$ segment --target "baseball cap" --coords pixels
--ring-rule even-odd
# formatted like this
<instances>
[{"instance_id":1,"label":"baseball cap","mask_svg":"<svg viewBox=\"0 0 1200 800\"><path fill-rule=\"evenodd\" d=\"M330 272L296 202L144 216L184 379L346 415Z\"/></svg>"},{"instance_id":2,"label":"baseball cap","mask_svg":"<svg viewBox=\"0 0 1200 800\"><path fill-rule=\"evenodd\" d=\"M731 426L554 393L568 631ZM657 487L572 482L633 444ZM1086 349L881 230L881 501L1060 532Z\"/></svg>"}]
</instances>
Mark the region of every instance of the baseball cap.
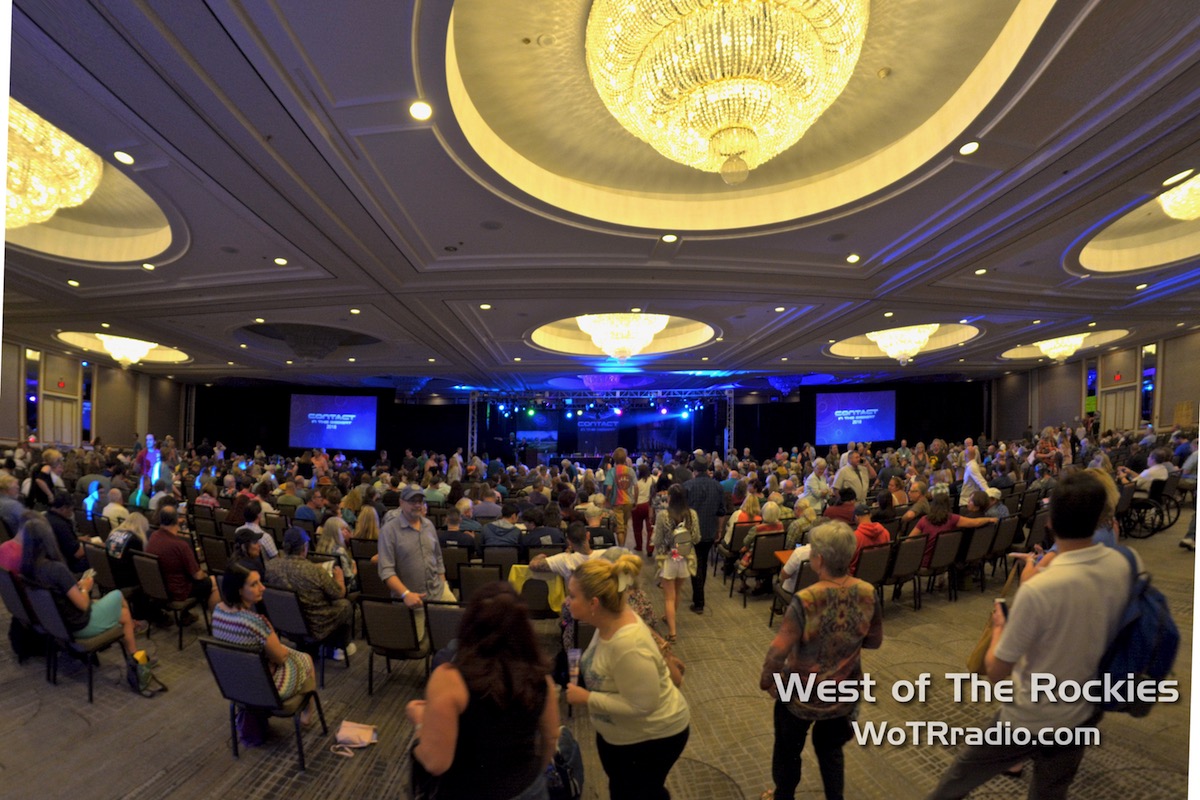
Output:
<instances>
[{"instance_id":1,"label":"baseball cap","mask_svg":"<svg viewBox=\"0 0 1200 800\"><path fill-rule=\"evenodd\" d=\"M234 540L234 544L248 544L256 542L262 538L263 534L248 527L241 527L236 530Z\"/></svg>"},{"instance_id":2,"label":"baseball cap","mask_svg":"<svg viewBox=\"0 0 1200 800\"><path fill-rule=\"evenodd\" d=\"M284 545L284 549L289 552L297 552L300 548L309 544L310 538L307 532L301 528L297 527L291 527L286 530L283 539Z\"/></svg>"},{"instance_id":3,"label":"baseball cap","mask_svg":"<svg viewBox=\"0 0 1200 800\"><path fill-rule=\"evenodd\" d=\"M406 502L411 502L418 498L424 500L425 496L423 491L419 488L410 486L404 489L401 494L401 499Z\"/></svg>"},{"instance_id":4,"label":"baseball cap","mask_svg":"<svg viewBox=\"0 0 1200 800\"><path fill-rule=\"evenodd\" d=\"M860 502L856 504L855 511L856 516L868 516L871 512L870 506L864 502Z\"/></svg>"},{"instance_id":5,"label":"baseball cap","mask_svg":"<svg viewBox=\"0 0 1200 800\"><path fill-rule=\"evenodd\" d=\"M1001 490L997 488L993 487L989 487L986 491L989 498L994 499L1000 499L1002 495Z\"/></svg>"}]
</instances>

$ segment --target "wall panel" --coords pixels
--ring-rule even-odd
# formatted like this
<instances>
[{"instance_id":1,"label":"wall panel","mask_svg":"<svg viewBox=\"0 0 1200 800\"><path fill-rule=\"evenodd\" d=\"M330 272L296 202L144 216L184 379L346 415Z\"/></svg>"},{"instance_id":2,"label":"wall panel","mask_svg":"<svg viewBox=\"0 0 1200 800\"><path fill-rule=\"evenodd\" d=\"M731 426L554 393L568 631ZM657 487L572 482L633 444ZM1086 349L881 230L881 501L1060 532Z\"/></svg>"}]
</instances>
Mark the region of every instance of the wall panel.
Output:
<instances>
[{"instance_id":1,"label":"wall panel","mask_svg":"<svg viewBox=\"0 0 1200 800\"><path fill-rule=\"evenodd\" d=\"M1038 383L1038 403L1035 429L1040 430L1048 425L1057 426L1065 422L1073 425L1082 415L1082 400L1083 380L1081 367L1078 361L1066 364L1056 364L1036 370L1034 376Z\"/></svg>"},{"instance_id":2,"label":"wall panel","mask_svg":"<svg viewBox=\"0 0 1200 800\"><path fill-rule=\"evenodd\" d=\"M1030 397L1031 373L1025 372L1004 376L994 381L994 411L993 438L1004 440L1020 438L1033 422L1030 418Z\"/></svg>"},{"instance_id":3,"label":"wall panel","mask_svg":"<svg viewBox=\"0 0 1200 800\"><path fill-rule=\"evenodd\" d=\"M93 436L100 436L107 445L131 446L134 442L136 430L138 373L101 365L97 367L95 384L93 388Z\"/></svg>"},{"instance_id":4,"label":"wall panel","mask_svg":"<svg viewBox=\"0 0 1200 800\"><path fill-rule=\"evenodd\" d=\"M1194 427L1197 423L1197 410L1200 406L1200 331L1184 336L1167 340L1158 359L1157 391L1161 392L1160 425L1169 427L1177 423ZM1176 411L1190 418L1176 420Z\"/></svg>"}]
</instances>

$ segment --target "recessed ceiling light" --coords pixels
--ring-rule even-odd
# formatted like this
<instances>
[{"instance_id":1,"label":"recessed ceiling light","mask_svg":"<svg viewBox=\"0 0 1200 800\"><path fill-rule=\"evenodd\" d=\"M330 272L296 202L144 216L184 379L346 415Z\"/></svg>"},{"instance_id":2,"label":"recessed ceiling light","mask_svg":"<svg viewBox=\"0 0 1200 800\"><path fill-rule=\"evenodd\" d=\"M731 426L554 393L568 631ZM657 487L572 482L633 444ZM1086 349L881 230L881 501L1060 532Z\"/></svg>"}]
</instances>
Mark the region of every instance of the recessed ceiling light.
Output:
<instances>
[{"instance_id":1,"label":"recessed ceiling light","mask_svg":"<svg viewBox=\"0 0 1200 800\"><path fill-rule=\"evenodd\" d=\"M787 308L781 306L779 307L775 307L774 310L777 313L781 313L785 311L786 309Z\"/></svg>"},{"instance_id":2,"label":"recessed ceiling light","mask_svg":"<svg viewBox=\"0 0 1200 800\"><path fill-rule=\"evenodd\" d=\"M968 324L968 319L964 318L959 320L959 324Z\"/></svg>"},{"instance_id":3,"label":"recessed ceiling light","mask_svg":"<svg viewBox=\"0 0 1200 800\"><path fill-rule=\"evenodd\" d=\"M966 360L963 358L959 358L958 361L960 363L964 362Z\"/></svg>"},{"instance_id":4,"label":"recessed ceiling light","mask_svg":"<svg viewBox=\"0 0 1200 800\"><path fill-rule=\"evenodd\" d=\"M1079 276L1081 280L1085 280L1090 278L1091 276L1088 274L1084 274Z\"/></svg>"},{"instance_id":5,"label":"recessed ceiling light","mask_svg":"<svg viewBox=\"0 0 1200 800\"><path fill-rule=\"evenodd\" d=\"M759 394L758 393L758 391L752 391L748 394L755 395Z\"/></svg>"},{"instance_id":6,"label":"recessed ceiling light","mask_svg":"<svg viewBox=\"0 0 1200 800\"><path fill-rule=\"evenodd\" d=\"M972 141L966 143L959 148L959 153L964 156L973 154L981 147L977 141Z\"/></svg>"},{"instance_id":7,"label":"recessed ceiling light","mask_svg":"<svg viewBox=\"0 0 1200 800\"><path fill-rule=\"evenodd\" d=\"M721 337L716 337L714 341L717 342L723 342L725 338Z\"/></svg>"},{"instance_id":8,"label":"recessed ceiling light","mask_svg":"<svg viewBox=\"0 0 1200 800\"><path fill-rule=\"evenodd\" d=\"M113 155L114 159L120 163L127 165L132 165L135 161L134 157L123 151L114 151Z\"/></svg>"},{"instance_id":9,"label":"recessed ceiling light","mask_svg":"<svg viewBox=\"0 0 1200 800\"><path fill-rule=\"evenodd\" d=\"M273 260L276 265L283 266L287 265L288 261L286 258L281 257L277 257Z\"/></svg>"},{"instance_id":10,"label":"recessed ceiling light","mask_svg":"<svg viewBox=\"0 0 1200 800\"><path fill-rule=\"evenodd\" d=\"M356 358L354 357L349 357L347 360L352 363L356 362Z\"/></svg>"},{"instance_id":11,"label":"recessed ceiling light","mask_svg":"<svg viewBox=\"0 0 1200 800\"><path fill-rule=\"evenodd\" d=\"M1149 284L1143 283L1136 286L1135 285L1135 289L1139 291L1148 288Z\"/></svg>"},{"instance_id":12,"label":"recessed ceiling light","mask_svg":"<svg viewBox=\"0 0 1200 800\"><path fill-rule=\"evenodd\" d=\"M227 361L227 365L232 366L233 366L235 362L233 361Z\"/></svg>"},{"instance_id":13,"label":"recessed ceiling light","mask_svg":"<svg viewBox=\"0 0 1200 800\"><path fill-rule=\"evenodd\" d=\"M80 287L79 281L70 278L67 282L68 285L74 288Z\"/></svg>"},{"instance_id":14,"label":"recessed ceiling light","mask_svg":"<svg viewBox=\"0 0 1200 800\"><path fill-rule=\"evenodd\" d=\"M974 271L974 275L980 276L986 274L987 270L986 268L979 268Z\"/></svg>"},{"instance_id":15,"label":"recessed ceiling light","mask_svg":"<svg viewBox=\"0 0 1200 800\"><path fill-rule=\"evenodd\" d=\"M245 349L247 348L247 344L243 343L240 343L238 348Z\"/></svg>"},{"instance_id":16,"label":"recessed ceiling light","mask_svg":"<svg viewBox=\"0 0 1200 800\"><path fill-rule=\"evenodd\" d=\"M148 263L143 263L142 268L147 271L154 271L156 268L154 264Z\"/></svg>"},{"instance_id":17,"label":"recessed ceiling light","mask_svg":"<svg viewBox=\"0 0 1200 800\"><path fill-rule=\"evenodd\" d=\"M854 360L860 360L860 357L854 357L853 361Z\"/></svg>"},{"instance_id":18,"label":"recessed ceiling light","mask_svg":"<svg viewBox=\"0 0 1200 800\"><path fill-rule=\"evenodd\" d=\"M1186 323L1182 322L1180 322L1176 324L1176 327L1184 327Z\"/></svg>"},{"instance_id":19,"label":"recessed ceiling light","mask_svg":"<svg viewBox=\"0 0 1200 800\"><path fill-rule=\"evenodd\" d=\"M661 241L668 244L677 242L679 237L674 234L665 234L661 237Z\"/></svg>"},{"instance_id":20,"label":"recessed ceiling light","mask_svg":"<svg viewBox=\"0 0 1200 800\"><path fill-rule=\"evenodd\" d=\"M883 316L886 318L890 318L894 316L894 312L889 311L885 312Z\"/></svg>"},{"instance_id":21,"label":"recessed ceiling light","mask_svg":"<svg viewBox=\"0 0 1200 800\"><path fill-rule=\"evenodd\" d=\"M412 103L409 108L409 112L412 117L419 121L425 121L431 118L432 114L432 108L430 104L424 101L419 100Z\"/></svg>"},{"instance_id":22,"label":"recessed ceiling light","mask_svg":"<svg viewBox=\"0 0 1200 800\"><path fill-rule=\"evenodd\" d=\"M101 327L107 329L111 327L110 323L105 322L101 322Z\"/></svg>"},{"instance_id":23,"label":"recessed ceiling light","mask_svg":"<svg viewBox=\"0 0 1200 800\"><path fill-rule=\"evenodd\" d=\"M436 359L431 357L426 360L430 363L435 363L436 361Z\"/></svg>"},{"instance_id":24,"label":"recessed ceiling light","mask_svg":"<svg viewBox=\"0 0 1200 800\"><path fill-rule=\"evenodd\" d=\"M430 397L440 397L440 394L436 393L432 393L431 392Z\"/></svg>"},{"instance_id":25,"label":"recessed ceiling light","mask_svg":"<svg viewBox=\"0 0 1200 800\"><path fill-rule=\"evenodd\" d=\"M519 357L514 357L513 360L515 362L521 362L523 358Z\"/></svg>"},{"instance_id":26,"label":"recessed ceiling light","mask_svg":"<svg viewBox=\"0 0 1200 800\"><path fill-rule=\"evenodd\" d=\"M1042 320L1038 319L1032 321L1032 324L1037 325L1041 324Z\"/></svg>"},{"instance_id":27,"label":"recessed ceiling light","mask_svg":"<svg viewBox=\"0 0 1200 800\"><path fill-rule=\"evenodd\" d=\"M1174 175L1161 182L1163 186L1169 186L1184 180L1193 174L1194 170L1190 168Z\"/></svg>"},{"instance_id":28,"label":"recessed ceiling light","mask_svg":"<svg viewBox=\"0 0 1200 800\"><path fill-rule=\"evenodd\" d=\"M632 313L640 313L642 312L642 308L638 307L634 307L630 309L631 314Z\"/></svg>"},{"instance_id":29,"label":"recessed ceiling light","mask_svg":"<svg viewBox=\"0 0 1200 800\"><path fill-rule=\"evenodd\" d=\"M166 375L167 379L172 380L174 379L174 375Z\"/></svg>"},{"instance_id":30,"label":"recessed ceiling light","mask_svg":"<svg viewBox=\"0 0 1200 800\"><path fill-rule=\"evenodd\" d=\"M290 365L294 364L293 360L287 360L286 359L285 364Z\"/></svg>"},{"instance_id":31,"label":"recessed ceiling light","mask_svg":"<svg viewBox=\"0 0 1200 800\"><path fill-rule=\"evenodd\" d=\"M780 360L784 362L788 361L788 357L781 357L781 359Z\"/></svg>"},{"instance_id":32,"label":"recessed ceiling light","mask_svg":"<svg viewBox=\"0 0 1200 800\"><path fill-rule=\"evenodd\" d=\"M1089 324L1088 322L1088 327L1095 327L1097 323L1095 322L1090 322Z\"/></svg>"},{"instance_id":33,"label":"recessed ceiling light","mask_svg":"<svg viewBox=\"0 0 1200 800\"><path fill-rule=\"evenodd\" d=\"M960 342L956 345L960 347L961 347L965 345L965 342Z\"/></svg>"},{"instance_id":34,"label":"recessed ceiling light","mask_svg":"<svg viewBox=\"0 0 1200 800\"><path fill-rule=\"evenodd\" d=\"M860 256L854 253L850 253L846 258L847 263L854 264L860 262Z\"/></svg>"},{"instance_id":35,"label":"recessed ceiling light","mask_svg":"<svg viewBox=\"0 0 1200 800\"><path fill-rule=\"evenodd\" d=\"M705 362L709 361L709 357L702 357L701 360Z\"/></svg>"},{"instance_id":36,"label":"recessed ceiling light","mask_svg":"<svg viewBox=\"0 0 1200 800\"><path fill-rule=\"evenodd\" d=\"M357 308L353 308L349 309L350 314L355 315L359 315L361 312L361 310Z\"/></svg>"},{"instance_id":37,"label":"recessed ceiling light","mask_svg":"<svg viewBox=\"0 0 1200 800\"><path fill-rule=\"evenodd\" d=\"M827 340L829 344L833 344L837 342L836 341L835 339L830 339L828 340Z\"/></svg>"},{"instance_id":38,"label":"recessed ceiling light","mask_svg":"<svg viewBox=\"0 0 1200 800\"><path fill-rule=\"evenodd\" d=\"M492 309L492 305L487 303L484 303L479 305L479 309L484 310L490 310Z\"/></svg>"}]
</instances>

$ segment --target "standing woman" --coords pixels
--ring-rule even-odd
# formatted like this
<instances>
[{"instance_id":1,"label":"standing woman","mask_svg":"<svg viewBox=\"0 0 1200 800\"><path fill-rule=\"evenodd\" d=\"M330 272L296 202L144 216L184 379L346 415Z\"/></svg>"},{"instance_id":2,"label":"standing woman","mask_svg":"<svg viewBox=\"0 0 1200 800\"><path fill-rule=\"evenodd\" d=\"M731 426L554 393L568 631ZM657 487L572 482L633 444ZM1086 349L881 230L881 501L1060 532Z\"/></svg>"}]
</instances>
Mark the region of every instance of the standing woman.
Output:
<instances>
[{"instance_id":1,"label":"standing woman","mask_svg":"<svg viewBox=\"0 0 1200 800\"><path fill-rule=\"evenodd\" d=\"M648 548L653 529L653 519L651 515L651 500L655 493L656 480L651 472L650 464L642 463L638 468L637 491L637 504L633 507L632 517L634 549L639 550L643 549L643 529L645 532L645 538Z\"/></svg>"},{"instance_id":2,"label":"standing woman","mask_svg":"<svg viewBox=\"0 0 1200 800\"><path fill-rule=\"evenodd\" d=\"M828 480L828 468L826 459L818 458L813 463L813 471L805 478L802 496L808 499L810 507L820 516L832 493Z\"/></svg>"},{"instance_id":3,"label":"standing woman","mask_svg":"<svg viewBox=\"0 0 1200 800\"><path fill-rule=\"evenodd\" d=\"M543 776L557 746L559 731L558 702L547 664L538 647L525 607L507 582L494 582L473 593L459 629L459 647L454 661L440 665L429 678L424 699L411 701L406 708L407 717L415 724L418 741L412 755L427 772L439 777L438 800L539 800L548 796Z\"/></svg>"},{"instance_id":4,"label":"standing woman","mask_svg":"<svg viewBox=\"0 0 1200 800\"><path fill-rule=\"evenodd\" d=\"M812 675L817 685L827 682L850 683L862 679L861 648L878 649L882 642L882 618L872 585L846 574L856 550L856 537L849 526L837 521L820 523L809 532L810 561L819 581L793 595L779 632L768 650L759 686L775 699L774 716L775 737L772 764L774 791L762 795L775 800L793 800L801 775L801 754L810 726L826 798L841 799L844 791L844 744L852 738L851 716L855 709L855 702L824 702L814 694L805 702L797 692L787 704L778 698L777 674L786 682L793 674L805 679Z\"/></svg>"},{"instance_id":5,"label":"standing woman","mask_svg":"<svg viewBox=\"0 0 1200 800\"><path fill-rule=\"evenodd\" d=\"M605 559L590 560L578 567L569 583L569 604L574 619L593 625L597 631L581 660L581 672L588 689L572 684L565 687L568 704L588 706L596 732L599 757L609 780L609 793L611 800L634 800L671 797L665 787L666 777L684 749L689 735L690 713L686 702L672 681L665 662L646 625L628 606L625 596L641 571L641 558L625 554L612 563Z\"/></svg>"},{"instance_id":6,"label":"standing woman","mask_svg":"<svg viewBox=\"0 0 1200 800\"><path fill-rule=\"evenodd\" d=\"M682 485L670 485L666 511L658 515L655 525L654 544L658 569L657 576L661 579L665 597L665 616L669 632L668 643L676 642L676 619L682 590L685 581L697 573L698 566L694 545L701 540L697 513L688 507L686 491Z\"/></svg>"}]
</instances>

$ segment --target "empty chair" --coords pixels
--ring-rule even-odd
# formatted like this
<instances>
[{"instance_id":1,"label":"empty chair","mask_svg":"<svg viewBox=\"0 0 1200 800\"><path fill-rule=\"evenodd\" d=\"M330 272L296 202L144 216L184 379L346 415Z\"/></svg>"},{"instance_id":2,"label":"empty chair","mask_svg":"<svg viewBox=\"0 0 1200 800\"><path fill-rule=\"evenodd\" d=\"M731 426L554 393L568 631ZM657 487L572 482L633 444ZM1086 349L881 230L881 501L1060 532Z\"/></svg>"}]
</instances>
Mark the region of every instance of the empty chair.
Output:
<instances>
[{"instance_id":1,"label":"empty chair","mask_svg":"<svg viewBox=\"0 0 1200 800\"><path fill-rule=\"evenodd\" d=\"M213 536L215 537L220 536L216 522L212 519L207 519L201 516L197 515L194 520L195 528L195 532L199 535Z\"/></svg>"},{"instance_id":2,"label":"empty chair","mask_svg":"<svg viewBox=\"0 0 1200 800\"><path fill-rule=\"evenodd\" d=\"M389 598L391 593L385 582L380 578L377 565L372 563L369 558L355 558L359 583L359 598Z\"/></svg>"},{"instance_id":3,"label":"empty chair","mask_svg":"<svg viewBox=\"0 0 1200 800\"><path fill-rule=\"evenodd\" d=\"M86 541L83 546L89 565L95 572L95 585L104 593L118 589L127 597L133 593L136 587L120 587L114 573L113 564L105 548Z\"/></svg>"},{"instance_id":4,"label":"empty chair","mask_svg":"<svg viewBox=\"0 0 1200 800\"><path fill-rule=\"evenodd\" d=\"M236 532L241 525L226 521L221 521L219 524L220 536L231 543L235 540Z\"/></svg>"},{"instance_id":5,"label":"empty chair","mask_svg":"<svg viewBox=\"0 0 1200 800\"><path fill-rule=\"evenodd\" d=\"M972 535L954 568L955 580L966 573L977 571L980 591L984 590L985 583L984 568L984 561L991 548L992 542L996 539L998 525L989 525L971 530Z\"/></svg>"},{"instance_id":6,"label":"empty chair","mask_svg":"<svg viewBox=\"0 0 1200 800\"><path fill-rule=\"evenodd\" d=\"M431 656L449 645L451 641L457 638L466 607L462 604L439 601L429 601L425 605L427 639Z\"/></svg>"},{"instance_id":7,"label":"empty chair","mask_svg":"<svg viewBox=\"0 0 1200 800\"><path fill-rule=\"evenodd\" d=\"M1030 526L1029 534L1022 548L1023 552L1033 552L1035 546L1041 546L1045 548L1049 546L1047 540L1047 524L1049 520L1049 513L1048 509L1044 509L1034 516Z\"/></svg>"},{"instance_id":8,"label":"empty chair","mask_svg":"<svg viewBox=\"0 0 1200 800\"><path fill-rule=\"evenodd\" d=\"M370 559L378 554L378 541L373 539L357 538L352 538L349 540L351 556L355 559Z\"/></svg>"},{"instance_id":9,"label":"empty chair","mask_svg":"<svg viewBox=\"0 0 1200 800\"><path fill-rule=\"evenodd\" d=\"M890 571L881 584L894 586L893 599L898 599L902 587L908 580L912 582L913 601L914 611L920 606L920 586L918 576L928 537L922 534L902 538L896 545L896 550Z\"/></svg>"},{"instance_id":10,"label":"empty chair","mask_svg":"<svg viewBox=\"0 0 1200 800\"><path fill-rule=\"evenodd\" d=\"M887 576L894 550L892 542L864 547L860 552L854 576L863 581L872 584L875 588L879 604L883 603L882 589L883 583Z\"/></svg>"},{"instance_id":11,"label":"empty chair","mask_svg":"<svg viewBox=\"0 0 1200 800\"><path fill-rule=\"evenodd\" d=\"M20 635L24 636L31 647L34 643L34 636L38 639L37 643L44 652L45 644L45 630L36 622L23 588L15 577L6 570L0 568L0 597L14 620L16 629L20 629ZM29 651L17 647L18 663L22 663L29 656ZM47 678L49 681L49 661L47 661Z\"/></svg>"},{"instance_id":12,"label":"empty chair","mask_svg":"<svg viewBox=\"0 0 1200 800\"><path fill-rule=\"evenodd\" d=\"M515 546L501 545L485 546L482 550L482 560L484 565L496 565L500 567L501 580L507 580L511 568L518 563L519 548Z\"/></svg>"},{"instance_id":13,"label":"empty chair","mask_svg":"<svg viewBox=\"0 0 1200 800\"><path fill-rule=\"evenodd\" d=\"M300 769L306 769L299 714L307 705L310 697L314 701L324 735L328 732L317 690L298 694L281 701L265 652L260 648L237 645L206 637L201 639L201 644L215 680L222 695L229 703L230 726L234 758L239 756L236 711L239 705L250 711L263 711L273 716L293 718Z\"/></svg>"},{"instance_id":14,"label":"empty chair","mask_svg":"<svg viewBox=\"0 0 1200 800\"><path fill-rule=\"evenodd\" d=\"M365 634L368 648L368 693L373 695L373 665L375 656L379 655L385 658L388 674L391 669L391 660L426 660L426 675L429 671L430 641L419 636L414 612L405 603L388 600L363 599L360 604L363 613Z\"/></svg>"},{"instance_id":15,"label":"empty chair","mask_svg":"<svg viewBox=\"0 0 1200 800\"><path fill-rule=\"evenodd\" d=\"M1021 520L1015 516L1009 516L998 523L996 533L988 552L984 558L984 563L993 562L992 574L995 574L997 560L1003 562L1006 579L1008 574L1008 560L1006 556L1012 545Z\"/></svg>"},{"instance_id":16,"label":"empty chair","mask_svg":"<svg viewBox=\"0 0 1200 800\"><path fill-rule=\"evenodd\" d=\"M1019 513L1023 498L1021 495L1013 494L1009 494L1002 499L1011 516Z\"/></svg>"},{"instance_id":17,"label":"empty chair","mask_svg":"<svg viewBox=\"0 0 1200 800\"><path fill-rule=\"evenodd\" d=\"M460 566L459 571L460 587L460 603L467 604L473 592L489 583L501 580L500 565L478 565L469 564Z\"/></svg>"},{"instance_id":18,"label":"empty chair","mask_svg":"<svg viewBox=\"0 0 1200 800\"><path fill-rule=\"evenodd\" d=\"M750 562L746 569L739 571L742 588L746 590L748 577L755 576L761 581L770 581L772 575L778 572L782 566L774 553L784 548L785 532L758 534L754 537ZM746 607L748 591L743 594L743 607ZM732 595L733 586L731 581L730 598Z\"/></svg>"},{"instance_id":19,"label":"empty chair","mask_svg":"<svg viewBox=\"0 0 1200 800\"><path fill-rule=\"evenodd\" d=\"M198 538L205 561L207 571L211 574L218 574L227 571L230 552L229 541L224 538L200 534Z\"/></svg>"},{"instance_id":20,"label":"empty chair","mask_svg":"<svg viewBox=\"0 0 1200 800\"><path fill-rule=\"evenodd\" d=\"M454 587L460 587L459 571L462 565L470 564L470 548L453 546L444 546L442 550L443 562L447 582Z\"/></svg>"}]
</instances>

